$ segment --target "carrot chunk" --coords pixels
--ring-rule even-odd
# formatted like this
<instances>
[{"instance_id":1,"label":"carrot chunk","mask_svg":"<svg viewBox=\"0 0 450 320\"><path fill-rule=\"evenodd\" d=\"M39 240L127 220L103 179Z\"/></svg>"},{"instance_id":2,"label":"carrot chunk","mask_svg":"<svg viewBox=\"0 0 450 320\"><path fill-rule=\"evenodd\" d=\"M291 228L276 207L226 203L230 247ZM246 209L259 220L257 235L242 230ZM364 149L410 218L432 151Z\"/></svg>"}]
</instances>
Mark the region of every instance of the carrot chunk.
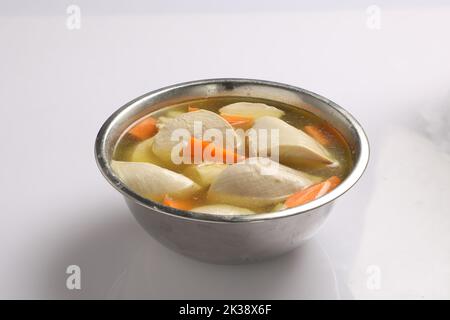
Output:
<instances>
[{"instance_id":1,"label":"carrot chunk","mask_svg":"<svg viewBox=\"0 0 450 320\"><path fill-rule=\"evenodd\" d=\"M245 157L237 153L233 150L228 149L218 148L215 145L208 141L198 139L191 137L187 148L190 152L191 158L193 161L197 152L201 152L201 161L208 160L213 160L211 158L215 159L219 159L225 163L231 162L235 163L241 161L245 159ZM205 155L205 151L209 152Z\"/></svg>"},{"instance_id":2,"label":"carrot chunk","mask_svg":"<svg viewBox=\"0 0 450 320\"><path fill-rule=\"evenodd\" d=\"M222 117L235 128L247 129L251 127L252 126L254 122L253 118L235 115L221 114Z\"/></svg>"},{"instance_id":3,"label":"carrot chunk","mask_svg":"<svg viewBox=\"0 0 450 320\"><path fill-rule=\"evenodd\" d=\"M284 203L285 207L289 208L301 205L307 203L320 197L334 189L338 185L340 184L341 180L337 176L333 176L328 179L322 182L313 185L305 189L299 191L295 193L288 197Z\"/></svg>"},{"instance_id":4,"label":"carrot chunk","mask_svg":"<svg viewBox=\"0 0 450 320\"><path fill-rule=\"evenodd\" d=\"M309 135L319 142L321 144L325 146L329 145L331 142L325 133L323 128L320 128L316 126L310 125L308 125L304 127L304 131Z\"/></svg>"},{"instance_id":5,"label":"carrot chunk","mask_svg":"<svg viewBox=\"0 0 450 320\"><path fill-rule=\"evenodd\" d=\"M128 133L135 138L139 140L144 140L153 136L157 132L156 119L151 117L149 117L141 121L131 128Z\"/></svg>"},{"instance_id":6,"label":"carrot chunk","mask_svg":"<svg viewBox=\"0 0 450 320\"><path fill-rule=\"evenodd\" d=\"M167 195L165 195L163 202L164 205L174 208L182 210L189 210L193 208L195 204L193 200L176 200Z\"/></svg>"},{"instance_id":7,"label":"carrot chunk","mask_svg":"<svg viewBox=\"0 0 450 320\"><path fill-rule=\"evenodd\" d=\"M188 112L191 112L200 110L200 108L194 107L189 106L188 108Z\"/></svg>"}]
</instances>

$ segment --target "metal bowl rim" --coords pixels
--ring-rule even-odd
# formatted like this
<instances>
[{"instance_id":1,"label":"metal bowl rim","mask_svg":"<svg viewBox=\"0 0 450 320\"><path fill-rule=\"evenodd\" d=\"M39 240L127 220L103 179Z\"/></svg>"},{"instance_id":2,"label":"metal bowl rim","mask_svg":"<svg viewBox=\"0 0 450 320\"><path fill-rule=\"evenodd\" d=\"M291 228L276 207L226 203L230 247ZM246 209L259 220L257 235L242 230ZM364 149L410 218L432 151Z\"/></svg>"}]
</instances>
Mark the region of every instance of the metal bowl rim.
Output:
<instances>
[{"instance_id":1,"label":"metal bowl rim","mask_svg":"<svg viewBox=\"0 0 450 320\"><path fill-rule=\"evenodd\" d=\"M95 156L97 164L101 172L108 182L125 197L151 210L159 213L169 215L181 219L200 221L215 223L260 222L270 220L284 218L308 212L330 203L337 199L350 189L362 176L368 164L370 154L369 141L362 127L356 119L347 111L332 101L316 93L297 87L286 84L271 81L241 78L216 78L210 79L198 80L180 83L158 89L147 93L127 103L112 114L104 123L98 133L95 142ZM346 118L350 122L357 134L357 138L360 146L360 151L352 170L340 185L329 193L316 200L300 206L276 212L262 213L251 215L214 215L181 210L169 207L157 202L142 197L127 188L112 171L106 158L106 139L118 117L123 114L132 109L134 105L145 99L158 95L162 93L192 86L227 83L236 83L265 86L279 88L308 95L323 102Z\"/></svg>"}]
</instances>

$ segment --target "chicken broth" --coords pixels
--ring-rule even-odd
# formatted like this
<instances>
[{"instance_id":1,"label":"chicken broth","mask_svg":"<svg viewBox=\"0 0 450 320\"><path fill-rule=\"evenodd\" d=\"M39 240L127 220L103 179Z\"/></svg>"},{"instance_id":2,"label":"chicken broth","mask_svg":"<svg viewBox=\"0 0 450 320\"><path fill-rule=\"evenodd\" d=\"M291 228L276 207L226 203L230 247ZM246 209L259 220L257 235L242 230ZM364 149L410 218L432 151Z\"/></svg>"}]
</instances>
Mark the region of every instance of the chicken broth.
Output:
<instances>
[{"instance_id":1,"label":"chicken broth","mask_svg":"<svg viewBox=\"0 0 450 320\"><path fill-rule=\"evenodd\" d=\"M211 214L233 215L248 214L276 211L300 205L316 199L332 190L349 174L352 164L350 149L341 134L328 123L308 111L275 101L240 97L221 97L188 101L158 110L142 118L125 131L117 143L111 164L114 172L126 186L142 196L175 208ZM215 139L208 139L195 133L194 127L197 121L205 131L214 129L225 137L225 132L230 133L235 144L230 148L226 145L219 145ZM253 143L253 136L249 133L271 130L277 134L268 139L268 144ZM174 132L180 129L190 132L189 138L178 145L172 140ZM200 161L175 161L174 154L184 160L194 160L193 154L200 149ZM271 166L276 167L275 173L267 174L263 171ZM212 154L215 158L206 158L205 154ZM180 150L174 151L177 146Z\"/></svg>"}]
</instances>

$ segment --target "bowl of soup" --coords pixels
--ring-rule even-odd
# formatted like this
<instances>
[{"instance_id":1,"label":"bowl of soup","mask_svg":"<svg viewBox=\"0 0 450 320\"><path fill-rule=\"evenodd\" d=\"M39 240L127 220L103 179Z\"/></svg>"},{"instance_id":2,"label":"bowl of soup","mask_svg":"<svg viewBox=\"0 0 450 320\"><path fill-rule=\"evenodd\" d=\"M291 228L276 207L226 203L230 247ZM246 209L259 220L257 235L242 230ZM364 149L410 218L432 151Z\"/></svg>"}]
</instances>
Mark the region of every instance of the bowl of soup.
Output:
<instances>
[{"instance_id":1,"label":"bowl of soup","mask_svg":"<svg viewBox=\"0 0 450 320\"><path fill-rule=\"evenodd\" d=\"M260 80L227 78L194 81L178 84L153 91L136 98L119 109L108 118L98 133L95 145L95 155L100 171L109 183L123 195L130 210L140 225L153 237L166 246L180 253L203 261L232 264L253 262L283 254L296 248L314 235L327 218L334 202L354 185L363 174L369 160L369 144L362 127L349 113L330 100L312 92L290 85Z\"/></svg>"}]
</instances>

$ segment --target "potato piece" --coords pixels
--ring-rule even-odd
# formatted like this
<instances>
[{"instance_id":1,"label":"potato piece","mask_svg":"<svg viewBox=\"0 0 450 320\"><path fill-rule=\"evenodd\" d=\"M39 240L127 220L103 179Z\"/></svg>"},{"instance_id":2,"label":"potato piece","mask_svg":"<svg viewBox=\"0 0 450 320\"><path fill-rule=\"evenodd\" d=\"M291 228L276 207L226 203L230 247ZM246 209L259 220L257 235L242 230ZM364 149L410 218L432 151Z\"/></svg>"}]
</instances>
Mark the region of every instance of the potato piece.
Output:
<instances>
[{"instance_id":1,"label":"potato piece","mask_svg":"<svg viewBox=\"0 0 450 320\"><path fill-rule=\"evenodd\" d=\"M163 128L168 122L177 117L181 115L186 112L184 112L179 110L168 110L164 115L157 118L157 122L156 125L158 128L159 129Z\"/></svg>"},{"instance_id":2,"label":"potato piece","mask_svg":"<svg viewBox=\"0 0 450 320\"><path fill-rule=\"evenodd\" d=\"M156 125L159 131L160 130L167 124L167 123L173 119L174 118L172 118L165 116L161 116L159 117L158 117Z\"/></svg>"},{"instance_id":3,"label":"potato piece","mask_svg":"<svg viewBox=\"0 0 450 320\"><path fill-rule=\"evenodd\" d=\"M248 208L259 208L273 205L284 200L292 194L312 184L313 183L306 174L274 162L269 159L254 158L250 158L242 162L230 165L224 170L211 185L208 192L208 199L212 202L216 202L240 206Z\"/></svg>"},{"instance_id":4,"label":"potato piece","mask_svg":"<svg viewBox=\"0 0 450 320\"><path fill-rule=\"evenodd\" d=\"M281 202L277 204L272 208L272 210L270 211L274 212L281 211L286 209L286 205L285 207L284 202Z\"/></svg>"},{"instance_id":5,"label":"potato piece","mask_svg":"<svg viewBox=\"0 0 450 320\"><path fill-rule=\"evenodd\" d=\"M153 137L143 141L136 145L134 149L131 154L130 159L131 162L145 162L152 163L159 166L172 170L178 171L180 169L172 163L167 161L163 161L153 153L152 146L154 141Z\"/></svg>"},{"instance_id":6,"label":"potato piece","mask_svg":"<svg viewBox=\"0 0 450 320\"><path fill-rule=\"evenodd\" d=\"M197 165L189 165L183 172L183 174L191 179L203 187L208 187L218 176L222 171L226 169L227 165L219 163L205 163Z\"/></svg>"},{"instance_id":7,"label":"potato piece","mask_svg":"<svg viewBox=\"0 0 450 320\"><path fill-rule=\"evenodd\" d=\"M279 159L281 163L294 166L301 165L307 166L330 165L336 165L337 161L331 157L330 153L320 144L314 139L302 131L275 117L261 117L255 121L255 123L251 130L258 130L262 129L269 130L278 130L279 135L278 140L272 143L262 144L256 141L252 142L253 136L250 138L250 146L252 155L264 156L272 154L272 148L278 148L279 154Z\"/></svg>"},{"instance_id":8,"label":"potato piece","mask_svg":"<svg viewBox=\"0 0 450 320\"><path fill-rule=\"evenodd\" d=\"M178 110L169 110L165 115L170 118L175 118L185 113L185 112Z\"/></svg>"},{"instance_id":9,"label":"potato piece","mask_svg":"<svg viewBox=\"0 0 450 320\"><path fill-rule=\"evenodd\" d=\"M159 161L152 151L153 138L149 138L137 144L131 154L130 159L131 162L147 162L154 163Z\"/></svg>"},{"instance_id":10,"label":"potato piece","mask_svg":"<svg viewBox=\"0 0 450 320\"><path fill-rule=\"evenodd\" d=\"M166 195L174 196L178 198L183 199L190 197L196 192L200 190L200 186L188 178L180 174L150 163L138 162L133 162L115 161L111 161L111 166L114 172L127 187L143 197L146 197L156 201L161 201L164 197Z\"/></svg>"},{"instance_id":11,"label":"potato piece","mask_svg":"<svg viewBox=\"0 0 450 320\"><path fill-rule=\"evenodd\" d=\"M189 211L204 213L220 215L245 215L254 214L254 212L248 209L224 204L217 204L213 205L207 205L195 208Z\"/></svg>"},{"instance_id":12,"label":"potato piece","mask_svg":"<svg viewBox=\"0 0 450 320\"><path fill-rule=\"evenodd\" d=\"M255 119L265 116L270 116L278 118L282 117L286 113L278 108L261 103L238 102L236 103L230 104L219 109L219 113L229 115L242 116L247 117Z\"/></svg>"}]
</instances>

